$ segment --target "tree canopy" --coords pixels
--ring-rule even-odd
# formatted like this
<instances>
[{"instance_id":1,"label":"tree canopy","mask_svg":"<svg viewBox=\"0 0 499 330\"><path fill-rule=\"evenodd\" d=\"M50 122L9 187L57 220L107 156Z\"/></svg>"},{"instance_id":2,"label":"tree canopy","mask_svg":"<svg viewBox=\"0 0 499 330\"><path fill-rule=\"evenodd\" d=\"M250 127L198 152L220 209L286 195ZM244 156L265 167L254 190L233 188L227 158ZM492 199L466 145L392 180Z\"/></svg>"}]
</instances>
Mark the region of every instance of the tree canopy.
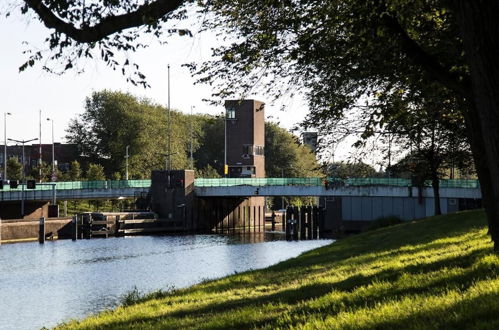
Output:
<instances>
[{"instance_id":1,"label":"tree canopy","mask_svg":"<svg viewBox=\"0 0 499 330\"><path fill-rule=\"evenodd\" d=\"M462 111L480 182L492 238L499 250L499 131L499 66L496 61L499 56L499 23L497 19L499 3L495 1L475 0L438 1L434 0L412 1L387 0L317 1L236 0L232 1L214 0L200 3L213 14L205 28L224 27L236 41L232 44L215 50L216 60L200 67L190 66L202 82L217 83L216 96L225 97L234 93L231 87L236 86L248 91L258 82L266 82L267 90L278 96L287 90L281 87L275 88L278 78L307 89L311 108L310 122L326 129L349 108L358 106L359 101L368 101L374 119L378 117L381 124L386 100L383 96L411 89L416 84L431 80L452 92L465 105ZM161 25L186 1L148 0L86 2L79 0L68 2L60 0L24 0L23 14L30 8L45 25L56 30L46 39L52 52L47 59L66 64L62 71L72 67L76 58L93 57L92 50L96 45L101 58L114 67L121 66L124 70L129 63L125 60L120 64L115 58L113 50L133 49L142 46L137 41L138 31L130 27L144 26L146 32L161 34ZM45 57L37 50L22 69ZM138 70L132 70L138 77L133 83L146 83Z\"/></svg>"},{"instance_id":2,"label":"tree canopy","mask_svg":"<svg viewBox=\"0 0 499 330\"><path fill-rule=\"evenodd\" d=\"M67 138L69 142L78 144L81 157L80 161L86 164L99 164L104 168L106 176L110 178L117 172L124 178L126 146L129 146L129 178L150 178L150 170L165 169L165 163L168 137L167 128L167 109L146 99L140 99L130 94L105 90L93 94L87 98L84 112L72 120L67 130ZM186 115L176 111L171 111L171 124L172 169L190 168L190 152L192 144L194 169L201 175L215 177L223 175L224 143L224 118L220 116L200 115ZM267 176L307 177L321 176L317 160L308 147L301 145L296 136L275 124L267 122L265 126L265 151ZM77 164L72 164L70 176L77 177L81 174Z\"/></svg>"}]
</instances>

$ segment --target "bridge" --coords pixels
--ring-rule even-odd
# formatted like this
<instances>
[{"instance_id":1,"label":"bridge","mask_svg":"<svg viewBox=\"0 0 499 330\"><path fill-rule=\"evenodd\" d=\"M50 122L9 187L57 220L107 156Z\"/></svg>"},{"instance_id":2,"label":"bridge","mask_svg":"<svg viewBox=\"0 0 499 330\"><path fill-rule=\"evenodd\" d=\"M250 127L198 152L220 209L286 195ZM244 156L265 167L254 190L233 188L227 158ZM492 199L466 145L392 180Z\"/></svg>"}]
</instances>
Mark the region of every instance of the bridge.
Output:
<instances>
[{"instance_id":1,"label":"bridge","mask_svg":"<svg viewBox=\"0 0 499 330\"><path fill-rule=\"evenodd\" d=\"M195 196L202 197L295 196L346 196L397 197L418 196L420 190L413 186L410 179L392 178L351 178L347 179L325 178L221 178L217 179L197 178L194 184ZM55 196L57 200L137 198L148 194L151 184L151 180L120 180L114 181L108 180L106 181L85 181L59 182L41 185L37 185L35 189L26 189L25 185L20 185L16 188L10 188L7 184L0 192L0 201L19 201L23 199L27 201L46 201L53 200ZM478 180L440 180L440 195L444 198L470 198L477 199L481 198L480 186ZM434 197L430 182L425 182L422 193L426 197Z\"/></svg>"}]
</instances>

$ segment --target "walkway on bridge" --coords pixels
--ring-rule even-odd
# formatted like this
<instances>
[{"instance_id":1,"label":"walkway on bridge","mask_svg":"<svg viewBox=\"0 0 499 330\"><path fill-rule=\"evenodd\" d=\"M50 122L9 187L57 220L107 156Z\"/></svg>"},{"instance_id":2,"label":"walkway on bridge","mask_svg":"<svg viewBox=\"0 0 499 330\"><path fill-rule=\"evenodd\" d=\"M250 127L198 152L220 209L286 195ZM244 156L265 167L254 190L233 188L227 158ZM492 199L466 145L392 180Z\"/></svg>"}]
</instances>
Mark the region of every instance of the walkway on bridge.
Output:
<instances>
[{"instance_id":1,"label":"walkway on bridge","mask_svg":"<svg viewBox=\"0 0 499 330\"><path fill-rule=\"evenodd\" d=\"M326 178L203 178L197 178L195 182L195 192L199 197L232 196L315 196L364 194L375 189L380 193L380 189L390 187L391 195L401 194L406 195L412 184L410 179L392 178L350 178L346 179ZM101 199L136 198L147 194L151 185L151 180L120 180L114 181L109 180L105 181L87 181L55 182L55 189L57 200L84 199ZM24 193L24 200L51 200L53 196L53 189L51 185L37 185L35 189L27 189L21 185L14 189L4 184L4 189L0 191L0 201L20 201ZM466 197L473 198L479 198L479 182L475 180L440 180L440 186L444 193L450 189L454 191L458 189L462 194L462 188L469 191ZM425 184L427 190L432 185L428 180ZM354 188L365 187L361 191Z\"/></svg>"}]
</instances>

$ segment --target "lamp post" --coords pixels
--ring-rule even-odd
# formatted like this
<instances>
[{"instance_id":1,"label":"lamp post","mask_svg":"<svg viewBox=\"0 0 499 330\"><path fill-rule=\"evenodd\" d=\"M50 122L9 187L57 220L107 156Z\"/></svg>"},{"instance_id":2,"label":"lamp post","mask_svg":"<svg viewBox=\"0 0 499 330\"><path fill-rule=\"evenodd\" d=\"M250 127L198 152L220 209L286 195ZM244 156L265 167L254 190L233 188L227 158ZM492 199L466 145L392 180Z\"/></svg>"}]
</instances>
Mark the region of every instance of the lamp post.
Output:
<instances>
[{"instance_id":1,"label":"lamp post","mask_svg":"<svg viewBox=\"0 0 499 330\"><path fill-rule=\"evenodd\" d=\"M24 147L26 143L38 140L38 138L36 138L28 140L20 140L10 139L9 137L8 141L16 142L22 144L22 167L23 165L22 178L24 181L25 177L25 149Z\"/></svg>"},{"instance_id":2,"label":"lamp post","mask_svg":"<svg viewBox=\"0 0 499 330\"><path fill-rule=\"evenodd\" d=\"M51 118L47 118L47 121L51 121L52 129L52 172L51 181L55 181L55 152L54 133L54 120Z\"/></svg>"},{"instance_id":3,"label":"lamp post","mask_svg":"<svg viewBox=\"0 0 499 330\"><path fill-rule=\"evenodd\" d=\"M193 150L193 110L194 106L191 106L191 110L190 127L190 166L193 171L194 169Z\"/></svg>"},{"instance_id":4,"label":"lamp post","mask_svg":"<svg viewBox=\"0 0 499 330\"><path fill-rule=\"evenodd\" d=\"M224 125L224 177L227 177L228 175L227 155L227 154L227 111L223 113Z\"/></svg>"},{"instance_id":5,"label":"lamp post","mask_svg":"<svg viewBox=\"0 0 499 330\"><path fill-rule=\"evenodd\" d=\"M170 99L170 66L168 63L167 69L168 87L168 102L167 106L168 116L167 118L168 122L167 127L168 131L167 152L167 157L166 170L170 170L171 166L171 120Z\"/></svg>"},{"instance_id":6,"label":"lamp post","mask_svg":"<svg viewBox=\"0 0 499 330\"><path fill-rule=\"evenodd\" d=\"M126 148L126 153L125 157L126 161L125 176L125 180L128 180L129 179L128 170L128 166L129 150L129 145L127 145Z\"/></svg>"},{"instance_id":7,"label":"lamp post","mask_svg":"<svg viewBox=\"0 0 499 330\"><path fill-rule=\"evenodd\" d=\"M3 176L3 180L7 180L7 146L6 129L6 119L7 115L11 115L11 113L9 112L4 112L4 167Z\"/></svg>"},{"instance_id":8,"label":"lamp post","mask_svg":"<svg viewBox=\"0 0 499 330\"><path fill-rule=\"evenodd\" d=\"M7 140L23 144L22 145L22 181L21 185L22 189L21 196L21 217L24 217L24 195L25 175L25 151L24 147L26 143L38 140L38 138L36 138L28 140L20 140L10 139L10 138Z\"/></svg>"}]
</instances>

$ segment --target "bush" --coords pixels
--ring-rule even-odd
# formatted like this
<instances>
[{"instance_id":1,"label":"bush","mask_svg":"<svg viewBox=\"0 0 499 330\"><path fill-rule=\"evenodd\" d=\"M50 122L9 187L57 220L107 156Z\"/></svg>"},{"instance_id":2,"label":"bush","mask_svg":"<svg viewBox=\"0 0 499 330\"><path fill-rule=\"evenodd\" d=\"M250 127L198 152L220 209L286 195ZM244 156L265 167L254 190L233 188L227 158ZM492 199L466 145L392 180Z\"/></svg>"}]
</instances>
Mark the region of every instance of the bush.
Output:
<instances>
[{"instance_id":1,"label":"bush","mask_svg":"<svg viewBox=\"0 0 499 330\"><path fill-rule=\"evenodd\" d=\"M371 223L368 227L367 230L374 230L380 228L387 227L402 223L403 221L402 219L397 216L392 215L392 216L381 217L374 220Z\"/></svg>"}]
</instances>

